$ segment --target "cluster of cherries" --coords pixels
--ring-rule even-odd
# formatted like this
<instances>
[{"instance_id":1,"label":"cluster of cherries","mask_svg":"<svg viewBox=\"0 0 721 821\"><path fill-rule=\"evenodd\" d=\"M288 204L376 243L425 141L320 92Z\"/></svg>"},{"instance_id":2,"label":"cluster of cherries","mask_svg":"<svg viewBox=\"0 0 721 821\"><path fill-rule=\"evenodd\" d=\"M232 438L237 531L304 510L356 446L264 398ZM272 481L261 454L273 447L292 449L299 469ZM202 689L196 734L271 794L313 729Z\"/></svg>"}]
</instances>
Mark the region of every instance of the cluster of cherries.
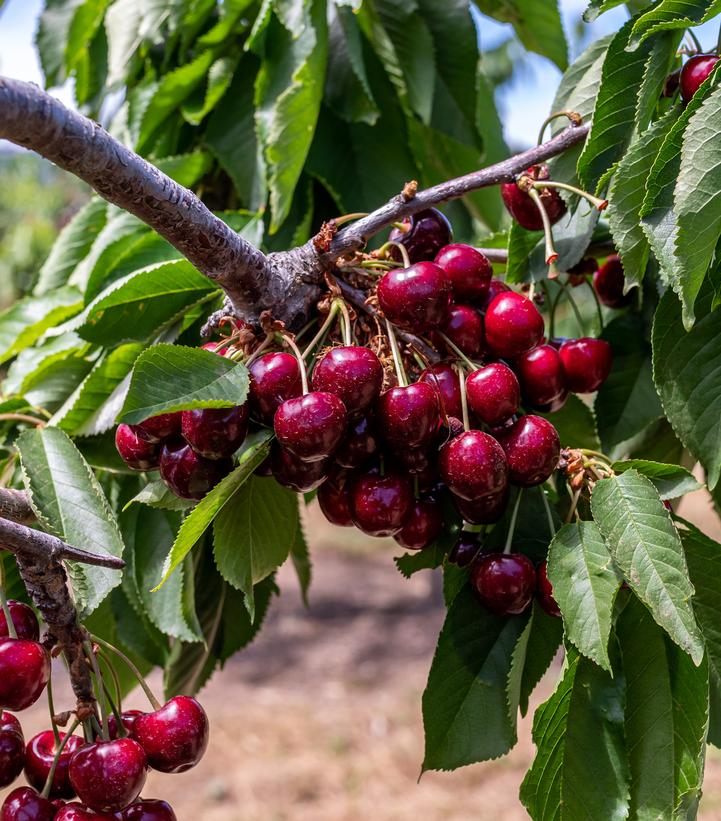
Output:
<instances>
[{"instance_id":1,"label":"cluster of cherries","mask_svg":"<svg viewBox=\"0 0 721 821\"><path fill-rule=\"evenodd\" d=\"M49 683L51 672L50 655L39 639L39 624L33 610L23 603L9 600L5 611L0 611L0 703L7 710L0 710L0 788L10 786L23 771L29 785L16 788L7 796L0 810L0 821L173 821L177 818L166 801L139 799L149 767L164 773L182 773L198 764L207 747L209 730L207 716L195 698L175 696L162 706L155 701L152 713L133 710L108 716L107 733L97 732L90 741L72 732L79 723L77 719L67 733L59 730L53 717L53 728L36 735L26 745L20 723L13 713L26 709L36 702ZM10 627L5 612L10 616Z\"/></svg>"}]
</instances>

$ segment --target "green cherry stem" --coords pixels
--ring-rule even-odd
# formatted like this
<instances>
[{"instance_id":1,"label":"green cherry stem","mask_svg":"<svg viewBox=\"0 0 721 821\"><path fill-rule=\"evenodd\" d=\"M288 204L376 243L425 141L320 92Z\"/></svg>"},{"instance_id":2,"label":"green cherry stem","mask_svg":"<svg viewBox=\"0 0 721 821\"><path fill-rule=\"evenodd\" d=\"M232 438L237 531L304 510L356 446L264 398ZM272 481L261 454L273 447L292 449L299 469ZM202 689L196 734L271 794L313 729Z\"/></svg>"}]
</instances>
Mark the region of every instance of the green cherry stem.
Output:
<instances>
[{"instance_id":1,"label":"green cherry stem","mask_svg":"<svg viewBox=\"0 0 721 821\"><path fill-rule=\"evenodd\" d=\"M389 240L379 249L378 254L386 253L386 249L394 247L398 249L401 255L403 262L403 267L406 268L410 267L411 263L407 249L403 244L395 241Z\"/></svg>"},{"instance_id":2,"label":"green cherry stem","mask_svg":"<svg viewBox=\"0 0 721 821\"><path fill-rule=\"evenodd\" d=\"M6 593L4 563L4 557L0 556L0 606L5 617L8 633L10 638L17 639L18 637L14 622L9 607Z\"/></svg>"},{"instance_id":3,"label":"green cherry stem","mask_svg":"<svg viewBox=\"0 0 721 821\"><path fill-rule=\"evenodd\" d=\"M438 335L457 357L472 371L477 370L479 366L471 361L457 345L444 333L439 331Z\"/></svg>"},{"instance_id":4,"label":"green cherry stem","mask_svg":"<svg viewBox=\"0 0 721 821\"><path fill-rule=\"evenodd\" d=\"M113 708L117 704L118 711L122 713L122 690L118 675L106 653L101 649L99 649L97 654L100 661L104 664L106 669L109 673L113 683L114 693L114 701L111 700L111 705Z\"/></svg>"},{"instance_id":5,"label":"green cherry stem","mask_svg":"<svg viewBox=\"0 0 721 821\"><path fill-rule=\"evenodd\" d=\"M562 282L559 278L558 282L563 291L563 292L571 307L575 316L581 335L585 337L585 331L583 319L577 304L567 284Z\"/></svg>"},{"instance_id":6,"label":"green cherry stem","mask_svg":"<svg viewBox=\"0 0 721 821\"><path fill-rule=\"evenodd\" d=\"M545 510L550 534L552 540L555 535L556 531L551 509L550 504L548 500L547 495L543 487L539 487Z\"/></svg>"},{"instance_id":7,"label":"green cherry stem","mask_svg":"<svg viewBox=\"0 0 721 821\"><path fill-rule=\"evenodd\" d=\"M580 197L585 199L593 205L599 211L605 210L608 206L608 200L599 198L570 184L556 181L534 181L532 184L534 188L541 190L545 188L566 190Z\"/></svg>"},{"instance_id":8,"label":"green cherry stem","mask_svg":"<svg viewBox=\"0 0 721 821\"><path fill-rule=\"evenodd\" d=\"M270 345L274 339L274 335L267 335L265 339L260 344L256 349L244 362L245 366L247 367L261 355ZM234 354L230 357L235 360L236 358L236 354ZM242 358L242 354L237 358Z\"/></svg>"},{"instance_id":9,"label":"green cherry stem","mask_svg":"<svg viewBox=\"0 0 721 821\"><path fill-rule=\"evenodd\" d=\"M388 340L391 348L392 356L399 387L407 387L408 381L403 364L400 351L393 327L390 321L386 318L385 320Z\"/></svg>"},{"instance_id":10,"label":"green cherry stem","mask_svg":"<svg viewBox=\"0 0 721 821\"><path fill-rule=\"evenodd\" d=\"M343 344L346 346L352 346L352 326L350 313L346 304L342 298L339 298L333 301L338 304L342 319L342 330Z\"/></svg>"},{"instance_id":11,"label":"green cherry stem","mask_svg":"<svg viewBox=\"0 0 721 821\"><path fill-rule=\"evenodd\" d=\"M77 716L61 740L56 735L55 752L53 761L41 793L41 797L47 800L49 798L55 774L63 751L68 743L69 739L80 724L80 721Z\"/></svg>"},{"instance_id":12,"label":"green cherry stem","mask_svg":"<svg viewBox=\"0 0 721 821\"><path fill-rule=\"evenodd\" d=\"M467 400L465 377L464 369L460 365L456 365L455 369L458 375L461 399L462 413L464 429L466 431L470 431L470 421Z\"/></svg>"},{"instance_id":13,"label":"green cherry stem","mask_svg":"<svg viewBox=\"0 0 721 821\"><path fill-rule=\"evenodd\" d=\"M340 226L348 222L368 216L368 212L357 212L353 213L347 214L332 219L331 222L335 224L335 226Z\"/></svg>"},{"instance_id":14,"label":"green cherry stem","mask_svg":"<svg viewBox=\"0 0 721 821\"><path fill-rule=\"evenodd\" d=\"M108 716L108 704L106 694L107 692L101 672L97 657L90 641L85 641L83 644L86 656L90 662L96 681L96 687L98 702L100 708L102 723L102 738L107 741L110 740Z\"/></svg>"},{"instance_id":15,"label":"green cherry stem","mask_svg":"<svg viewBox=\"0 0 721 821\"><path fill-rule=\"evenodd\" d=\"M540 145L543 141L543 137L546 127L554 120L564 116L574 125L582 125L582 118L580 114L574 111L567 109L552 112L544 121L541 126L536 144Z\"/></svg>"},{"instance_id":16,"label":"green cherry stem","mask_svg":"<svg viewBox=\"0 0 721 821\"><path fill-rule=\"evenodd\" d=\"M597 316L599 323L599 334L603 332L604 328L604 324L603 313L600 301L597 294L595 289L591 280L587 279L585 281L591 292L595 303Z\"/></svg>"},{"instance_id":17,"label":"green cherry stem","mask_svg":"<svg viewBox=\"0 0 721 821\"><path fill-rule=\"evenodd\" d=\"M46 687L47 694L48 706L53 734L56 748L60 743L61 741L57 725L55 719L55 711L53 691L52 680L52 674L48 681L47 688Z\"/></svg>"},{"instance_id":18,"label":"green cherry stem","mask_svg":"<svg viewBox=\"0 0 721 821\"><path fill-rule=\"evenodd\" d=\"M512 547L513 537L515 532L520 503L523 493L523 488L519 488L514 505L504 548L503 553L505 555L512 553Z\"/></svg>"},{"instance_id":19,"label":"green cherry stem","mask_svg":"<svg viewBox=\"0 0 721 821\"><path fill-rule=\"evenodd\" d=\"M309 393L308 373L303 355L293 339L286 333L282 333L283 342L289 346L297 359L301 378L302 392L304 396Z\"/></svg>"},{"instance_id":20,"label":"green cherry stem","mask_svg":"<svg viewBox=\"0 0 721 821\"><path fill-rule=\"evenodd\" d=\"M339 310L339 300L333 300L326 318L313 338L308 344L302 354L302 357L305 361L311 353L325 338L335 320Z\"/></svg>"},{"instance_id":21,"label":"green cherry stem","mask_svg":"<svg viewBox=\"0 0 721 821\"><path fill-rule=\"evenodd\" d=\"M552 229L549 217L540 196L534 187L530 187L527 192L538 209L542 221L545 240L545 262L549 265L555 262L558 258L558 254L554 246L553 239Z\"/></svg>"},{"instance_id":22,"label":"green cherry stem","mask_svg":"<svg viewBox=\"0 0 721 821\"><path fill-rule=\"evenodd\" d=\"M686 30L686 34L690 39L694 45L698 53L703 53L703 49L701 44L698 38L692 30L691 28Z\"/></svg>"},{"instance_id":23,"label":"green cherry stem","mask_svg":"<svg viewBox=\"0 0 721 821\"><path fill-rule=\"evenodd\" d=\"M146 696L155 710L159 710L162 706L152 691L137 667L123 652L108 642L95 635L91 635L91 640L95 643L115 654L123 661L133 674L142 688Z\"/></svg>"}]
</instances>

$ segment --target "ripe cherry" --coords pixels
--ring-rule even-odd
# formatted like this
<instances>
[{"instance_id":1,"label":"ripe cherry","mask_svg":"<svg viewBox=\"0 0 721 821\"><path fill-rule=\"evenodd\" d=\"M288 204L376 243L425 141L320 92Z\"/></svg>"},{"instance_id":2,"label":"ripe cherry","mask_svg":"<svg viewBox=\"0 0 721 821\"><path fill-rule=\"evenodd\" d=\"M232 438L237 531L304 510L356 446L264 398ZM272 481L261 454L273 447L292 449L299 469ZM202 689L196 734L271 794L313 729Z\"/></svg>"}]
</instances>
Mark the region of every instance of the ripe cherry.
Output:
<instances>
[{"instance_id":1,"label":"ripe cherry","mask_svg":"<svg viewBox=\"0 0 721 821\"><path fill-rule=\"evenodd\" d=\"M525 405L541 409L545 409L553 403L561 399L567 392L567 388L562 359L557 349L549 345L545 344L532 349L519 357L516 361L516 369L520 383Z\"/></svg>"},{"instance_id":2,"label":"ripe cherry","mask_svg":"<svg viewBox=\"0 0 721 821\"><path fill-rule=\"evenodd\" d=\"M146 799L131 805L123 811L121 815L122 821L177 821L177 817L171 807L167 802L160 800L150 800Z\"/></svg>"},{"instance_id":3,"label":"ripe cherry","mask_svg":"<svg viewBox=\"0 0 721 821\"><path fill-rule=\"evenodd\" d=\"M537 346L544 334L544 323L542 317L531 300L515 292L509 291L497 295L487 308L485 319L485 335L488 348L498 357L513 358Z\"/></svg>"},{"instance_id":4,"label":"ripe cherry","mask_svg":"<svg viewBox=\"0 0 721 821\"><path fill-rule=\"evenodd\" d=\"M121 721L126 734L130 734L135 721L143 712L139 710L126 710L121 713ZM118 731L117 719L115 715L111 713L108 717L109 733L111 739L117 738L119 734Z\"/></svg>"},{"instance_id":5,"label":"ripe cherry","mask_svg":"<svg viewBox=\"0 0 721 821\"><path fill-rule=\"evenodd\" d=\"M471 373L466 380L466 390L469 409L477 419L487 425L494 426L502 424L516 413L520 404L520 387L517 377L507 365L496 361Z\"/></svg>"},{"instance_id":6,"label":"ripe cherry","mask_svg":"<svg viewBox=\"0 0 721 821\"><path fill-rule=\"evenodd\" d=\"M155 712L147 713L137 717L133 725L132 736L140 745L145 752L149 766L156 770L166 773L179 773L187 771L198 764L207 749L209 734L209 723L206 713L198 701L188 696L176 696Z\"/></svg>"},{"instance_id":7,"label":"ripe cherry","mask_svg":"<svg viewBox=\"0 0 721 821\"><path fill-rule=\"evenodd\" d=\"M476 249L469 245L457 243L448 245L441 249L436 256L434 261L445 271L451 282L454 298L460 301L481 302L488 292L492 276L492 267L486 256Z\"/></svg>"},{"instance_id":8,"label":"ripe cherry","mask_svg":"<svg viewBox=\"0 0 721 821\"><path fill-rule=\"evenodd\" d=\"M443 333L467 356L471 358L479 357L484 349L484 340L483 321L478 310L468 305L454 304L450 309L447 322L443 327Z\"/></svg>"},{"instance_id":9,"label":"ripe cherry","mask_svg":"<svg viewBox=\"0 0 721 821\"><path fill-rule=\"evenodd\" d=\"M208 459L218 460L232 456L245 439L248 428L248 405L245 404L228 408L214 408L187 410L182 412L182 436L195 452Z\"/></svg>"},{"instance_id":10,"label":"ripe cherry","mask_svg":"<svg viewBox=\"0 0 721 821\"><path fill-rule=\"evenodd\" d=\"M452 229L449 221L441 212L434 208L430 208L419 212L414 215L402 219L400 228L394 228L389 235L389 240L401 243L406 249L412 263L428 260L432 260L441 249L452 241ZM390 253L392 257L400 262L400 255L396 249Z\"/></svg>"},{"instance_id":11,"label":"ripe cherry","mask_svg":"<svg viewBox=\"0 0 721 821\"><path fill-rule=\"evenodd\" d=\"M689 102L705 79L708 77L719 59L718 55L708 54L700 54L690 57L684 65L681 70L679 81L682 100L686 103Z\"/></svg>"},{"instance_id":12,"label":"ripe cherry","mask_svg":"<svg viewBox=\"0 0 721 821\"><path fill-rule=\"evenodd\" d=\"M367 416L349 422L349 427L343 440L334 455L335 460L338 465L345 468L354 469L363 467L370 463L377 453L379 448L378 439Z\"/></svg>"},{"instance_id":13,"label":"ripe cherry","mask_svg":"<svg viewBox=\"0 0 721 821\"><path fill-rule=\"evenodd\" d=\"M42 791L53 763L56 752L55 738L51 729L40 733L29 741L26 748L25 775L29 784L39 791ZM71 734L59 758L50 792L50 798L72 798L75 794L69 779L69 765L73 754L85 744L84 740L79 736ZM60 735L61 740L66 736L62 731Z\"/></svg>"},{"instance_id":14,"label":"ripe cherry","mask_svg":"<svg viewBox=\"0 0 721 821\"><path fill-rule=\"evenodd\" d=\"M8 606L13 624L18 638L36 642L39 638L39 626L37 618L34 611L29 605L13 600L8 600ZM3 610L0 608L0 638L6 638L10 635L8 629L6 618Z\"/></svg>"},{"instance_id":15,"label":"ripe cherry","mask_svg":"<svg viewBox=\"0 0 721 821\"><path fill-rule=\"evenodd\" d=\"M549 616L560 617L561 613L560 609L553 595L553 588L547 574L547 562L543 561L537 569L537 586L536 597L541 607Z\"/></svg>"},{"instance_id":16,"label":"ripe cherry","mask_svg":"<svg viewBox=\"0 0 721 821\"><path fill-rule=\"evenodd\" d=\"M376 354L368 348L359 346L342 346L331 349L318 361L313 372L312 381L312 390L332 393L340 398L350 413L359 413L370 407L380 394L384 376L383 368Z\"/></svg>"},{"instance_id":17,"label":"ripe cherry","mask_svg":"<svg viewBox=\"0 0 721 821\"><path fill-rule=\"evenodd\" d=\"M503 492L507 482L508 468L503 450L496 440L486 433L476 430L470 430L453 439L441 448L439 462L440 473L443 480L452 492L463 499L476 500L488 495Z\"/></svg>"},{"instance_id":18,"label":"ripe cherry","mask_svg":"<svg viewBox=\"0 0 721 821\"><path fill-rule=\"evenodd\" d=\"M563 364L567 386L572 391L578 393L589 393L598 390L610 374L612 363L612 350L610 344L605 340L590 338L581 338L563 342L559 351L560 358Z\"/></svg>"},{"instance_id":19,"label":"ripe cherry","mask_svg":"<svg viewBox=\"0 0 721 821\"><path fill-rule=\"evenodd\" d=\"M216 353L221 356L225 355L229 349L223 341L211 341L202 345L201 344L201 349Z\"/></svg>"},{"instance_id":20,"label":"ripe cherry","mask_svg":"<svg viewBox=\"0 0 721 821\"><path fill-rule=\"evenodd\" d=\"M633 298L633 292L624 293L625 279L622 264L618 255L613 255L608 257L605 263L599 267L593 276L593 285L599 300L608 307L617 309L628 305Z\"/></svg>"},{"instance_id":21,"label":"ripe cherry","mask_svg":"<svg viewBox=\"0 0 721 821\"><path fill-rule=\"evenodd\" d=\"M479 304L482 309L486 310L488 306L495 298L498 294L510 291L510 287L501 280L494 277L490 282L488 291L485 297Z\"/></svg>"},{"instance_id":22,"label":"ripe cherry","mask_svg":"<svg viewBox=\"0 0 721 821\"><path fill-rule=\"evenodd\" d=\"M99 812L109 811L116 812L125 808L138 797L146 780L147 770L146 755L138 742L130 738L121 738L113 740L96 742L86 745L75 752L70 761L69 774L71 784L82 803Z\"/></svg>"},{"instance_id":23,"label":"ripe cherry","mask_svg":"<svg viewBox=\"0 0 721 821\"><path fill-rule=\"evenodd\" d=\"M452 496L455 507L464 520L472 524L492 524L498 522L504 514L508 500L508 488L501 491L490 494L475 500L467 500L454 495Z\"/></svg>"},{"instance_id":24,"label":"ripe cherry","mask_svg":"<svg viewBox=\"0 0 721 821\"><path fill-rule=\"evenodd\" d=\"M158 467L160 456L160 446L143 438L129 425L123 423L117 426L115 437L115 443L119 454L128 467L135 470L142 471L152 470Z\"/></svg>"},{"instance_id":25,"label":"ripe cherry","mask_svg":"<svg viewBox=\"0 0 721 821\"><path fill-rule=\"evenodd\" d=\"M25 759L25 743L20 723L13 715L7 712L0 712L0 788L6 787L13 783L22 771Z\"/></svg>"},{"instance_id":26,"label":"ripe cherry","mask_svg":"<svg viewBox=\"0 0 721 821\"><path fill-rule=\"evenodd\" d=\"M312 462L303 461L274 441L271 450L271 462L272 474L277 482L283 486L298 492L309 492L320 486L325 481L333 462L329 459Z\"/></svg>"},{"instance_id":27,"label":"ripe cherry","mask_svg":"<svg viewBox=\"0 0 721 821\"><path fill-rule=\"evenodd\" d=\"M412 512L414 501L411 483L407 477L396 473L387 473L383 476L374 472L359 475L352 484L350 493L353 522L362 532L372 536L392 536L402 529Z\"/></svg>"},{"instance_id":28,"label":"ripe cherry","mask_svg":"<svg viewBox=\"0 0 721 821\"><path fill-rule=\"evenodd\" d=\"M156 444L164 441L179 434L181 425L181 414L178 412L157 415L149 418L138 424L133 426L134 431L139 437Z\"/></svg>"},{"instance_id":29,"label":"ripe cherry","mask_svg":"<svg viewBox=\"0 0 721 821\"><path fill-rule=\"evenodd\" d=\"M74 802L64 806L57 811L58 813L55 817L55 821L117 821L120 816L114 813L96 812L91 810L79 803Z\"/></svg>"},{"instance_id":30,"label":"ripe cherry","mask_svg":"<svg viewBox=\"0 0 721 821\"><path fill-rule=\"evenodd\" d=\"M443 269L431 262L418 262L405 269L392 269L384 274L377 286L377 294L380 307L387 318L400 328L415 333L423 333L443 326L448 318L452 295L451 284Z\"/></svg>"},{"instance_id":31,"label":"ripe cherry","mask_svg":"<svg viewBox=\"0 0 721 821\"><path fill-rule=\"evenodd\" d=\"M250 364L249 404L251 416L257 421L268 426L272 426L276 409L288 399L300 396L302 392L302 384L298 362L294 356L286 352L271 352L261 356Z\"/></svg>"},{"instance_id":32,"label":"ripe cherry","mask_svg":"<svg viewBox=\"0 0 721 821\"><path fill-rule=\"evenodd\" d=\"M409 550L419 550L426 547L436 540L443 527L443 518L441 506L438 502L427 500L416 500L406 523L394 537L395 541L403 547Z\"/></svg>"},{"instance_id":33,"label":"ripe cherry","mask_svg":"<svg viewBox=\"0 0 721 821\"><path fill-rule=\"evenodd\" d=\"M449 363L438 363L427 368L420 374L419 382L431 385L436 391L439 401L442 416L462 417L462 407L460 385L458 373Z\"/></svg>"},{"instance_id":34,"label":"ripe cherry","mask_svg":"<svg viewBox=\"0 0 721 821\"><path fill-rule=\"evenodd\" d=\"M376 415L378 428L385 440L393 447L414 449L426 447L431 443L438 429L440 418L437 391L426 382L419 382L410 385L393 387L381 395L376 405Z\"/></svg>"},{"instance_id":35,"label":"ripe cherry","mask_svg":"<svg viewBox=\"0 0 721 821\"><path fill-rule=\"evenodd\" d=\"M343 527L353 526L350 504L350 477L347 471L341 470L333 473L319 488L317 496L320 508L327 520L332 524Z\"/></svg>"},{"instance_id":36,"label":"ripe cherry","mask_svg":"<svg viewBox=\"0 0 721 821\"><path fill-rule=\"evenodd\" d=\"M200 499L234 469L232 459L211 460L197 454L189 445L182 441L172 441L163 446L161 453L160 474L173 493L182 498L193 499Z\"/></svg>"},{"instance_id":37,"label":"ripe cherry","mask_svg":"<svg viewBox=\"0 0 721 821\"><path fill-rule=\"evenodd\" d=\"M497 437L507 457L510 482L525 487L541 484L550 477L557 466L560 454L560 444L558 434L554 426L544 418L533 415L524 415L510 426L497 433Z\"/></svg>"},{"instance_id":38,"label":"ripe cherry","mask_svg":"<svg viewBox=\"0 0 721 821\"><path fill-rule=\"evenodd\" d=\"M37 642L19 639L8 638L0 640L0 705L14 711L21 711L35 703L45 689L50 677L50 656L42 645Z\"/></svg>"},{"instance_id":39,"label":"ripe cherry","mask_svg":"<svg viewBox=\"0 0 721 821\"><path fill-rule=\"evenodd\" d=\"M501 185L501 194L506 208L519 225L528 230L539 231L543 229L542 218L536 205L527 192L523 191L516 182ZM551 223L556 223L566 213L566 204L556 189L544 188L539 191L540 196ZM526 173L534 180L548 180L550 175L546 165L537 165L528 169Z\"/></svg>"},{"instance_id":40,"label":"ripe cherry","mask_svg":"<svg viewBox=\"0 0 721 821\"><path fill-rule=\"evenodd\" d=\"M278 442L285 448L304 461L320 461L331 455L339 446L346 432L347 422L346 407L340 398L331 392L315 391L287 400L277 409L274 419L274 428Z\"/></svg>"},{"instance_id":41,"label":"ripe cherry","mask_svg":"<svg viewBox=\"0 0 721 821\"><path fill-rule=\"evenodd\" d=\"M10 793L5 800L0 811L0 821L52 821L56 818L57 808L53 802L43 797L30 787L19 787Z\"/></svg>"},{"instance_id":42,"label":"ripe cherry","mask_svg":"<svg viewBox=\"0 0 721 821\"><path fill-rule=\"evenodd\" d=\"M448 556L448 561L460 567L468 567L477 557L481 549L481 545L478 534L463 530L460 533Z\"/></svg>"},{"instance_id":43,"label":"ripe cherry","mask_svg":"<svg viewBox=\"0 0 721 821\"><path fill-rule=\"evenodd\" d=\"M536 576L533 564L526 556L516 553L507 554L494 553L481 556L473 566L471 573L471 582L478 596L487 609L498 615L514 615L522 613L532 601L536 585Z\"/></svg>"}]
</instances>

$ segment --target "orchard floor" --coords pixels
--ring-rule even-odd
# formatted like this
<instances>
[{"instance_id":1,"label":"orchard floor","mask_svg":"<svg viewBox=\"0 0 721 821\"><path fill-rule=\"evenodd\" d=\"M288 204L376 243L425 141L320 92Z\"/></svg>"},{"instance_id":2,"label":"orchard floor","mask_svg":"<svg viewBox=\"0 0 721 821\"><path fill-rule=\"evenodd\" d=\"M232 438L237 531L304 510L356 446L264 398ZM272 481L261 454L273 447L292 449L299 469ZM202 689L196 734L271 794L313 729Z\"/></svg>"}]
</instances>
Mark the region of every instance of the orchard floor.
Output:
<instances>
[{"instance_id":1,"label":"orchard floor","mask_svg":"<svg viewBox=\"0 0 721 821\"><path fill-rule=\"evenodd\" d=\"M518 787L533 756L529 716L519 723L519 744L507 758L448 773L428 773L417 783L423 748L420 700L443 614L438 592L427 571L405 582L392 564L393 546L380 544L369 553L367 542L356 534L324 528L313 513L307 530L314 535L314 577L309 610L302 606L292 570L281 574L282 594L257 642L233 661L202 693L213 727L211 748L200 766L183 776L150 776L145 795L172 800L180 821L514 821L528 818L518 801ZM721 751L709 748L705 794L700 815L701 821L721 821ZM697 494L681 512L712 531L705 498ZM27 736L44 728L44 706L24 714ZM559 670L556 664L537 691L534 704L549 694ZM145 706L137 694L128 706Z\"/></svg>"}]
</instances>

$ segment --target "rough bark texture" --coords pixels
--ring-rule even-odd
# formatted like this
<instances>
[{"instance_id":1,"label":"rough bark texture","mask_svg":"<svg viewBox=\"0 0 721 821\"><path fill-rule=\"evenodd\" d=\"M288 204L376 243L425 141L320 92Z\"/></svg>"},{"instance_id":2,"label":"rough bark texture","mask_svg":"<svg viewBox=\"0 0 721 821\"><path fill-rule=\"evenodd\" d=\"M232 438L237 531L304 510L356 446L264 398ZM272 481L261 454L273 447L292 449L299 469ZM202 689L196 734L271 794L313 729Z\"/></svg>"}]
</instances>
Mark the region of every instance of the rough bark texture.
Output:
<instances>
[{"instance_id":1,"label":"rough bark texture","mask_svg":"<svg viewBox=\"0 0 721 821\"><path fill-rule=\"evenodd\" d=\"M35 515L29 502L25 491L6 488L0 488L0 517L19 523L23 524L31 522L35 519Z\"/></svg>"}]
</instances>

